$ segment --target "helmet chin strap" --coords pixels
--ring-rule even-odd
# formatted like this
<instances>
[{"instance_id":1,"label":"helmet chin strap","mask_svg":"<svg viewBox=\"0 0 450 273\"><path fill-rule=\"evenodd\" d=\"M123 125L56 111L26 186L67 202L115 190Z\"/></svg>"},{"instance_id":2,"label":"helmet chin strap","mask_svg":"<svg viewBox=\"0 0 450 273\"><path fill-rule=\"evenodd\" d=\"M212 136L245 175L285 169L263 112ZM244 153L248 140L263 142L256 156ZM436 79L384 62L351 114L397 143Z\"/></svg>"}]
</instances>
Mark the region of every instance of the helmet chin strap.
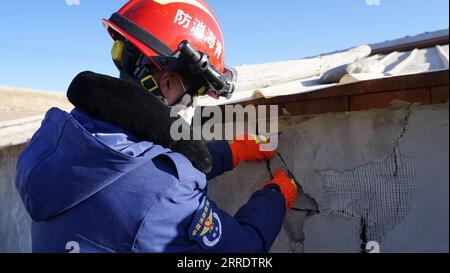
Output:
<instances>
[{"instance_id":1,"label":"helmet chin strap","mask_svg":"<svg viewBox=\"0 0 450 273\"><path fill-rule=\"evenodd\" d=\"M186 93L188 91L183 82L182 78L177 74L175 74L181 85L183 89L183 93Z\"/></svg>"},{"instance_id":2,"label":"helmet chin strap","mask_svg":"<svg viewBox=\"0 0 450 273\"><path fill-rule=\"evenodd\" d=\"M179 103L176 104L170 107L176 111L177 115L182 118L190 125L192 125L192 120L195 113L195 106L196 108L195 101L197 100L190 95L188 94L184 94L186 95L183 95Z\"/></svg>"},{"instance_id":3,"label":"helmet chin strap","mask_svg":"<svg viewBox=\"0 0 450 273\"><path fill-rule=\"evenodd\" d=\"M144 53L138 53L131 44L125 42L125 52L129 54L123 54L121 62L114 61L120 70L120 78L124 80L132 81L140 85L144 85L141 80L155 73L155 70L151 69L152 64L148 60L143 54ZM195 101L196 92L195 88L186 88L183 80L180 75L176 74L176 76L180 83L184 93L170 106L168 102L161 91L160 86L154 81L155 88L150 91L149 92L166 105L175 110L178 115L191 125L195 110ZM125 66L133 66L131 67L127 67ZM134 55L139 54L139 56Z\"/></svg>"},{"instance_id":4,"label":"helmet chin strap","mask_svg":"<svg viewBox=\"0 0 450 273\"><path fill-rule=\"evenodd\" d=\"M180 81L181 86L183 89L183 94L170 106L168 102L161 91L160 87L159 87L151 93L174 111L179 117L184 119L191 126L195 110L196 104L195 93L196 89L192 88L187 89L180 75L176 74L177 79ZM140 80L136 79L138 82Z\"/></svg>"},{"instance_id":5,"label":"helmet chin strap","mask_svg":"<svg viewBox=\"0 0 450 273\"><path fill-rule=\"evenodd\" d=\"M181 85L183 89L183 94L171 107L177 111L178 116L179 116L185 120L189 125L193 125L192 124L193 117L195 113L196 101L194 93L192 89L187 89L184 84L182 78L178 75L176 75L181 84Z\"/></svg>"}]
</instances>

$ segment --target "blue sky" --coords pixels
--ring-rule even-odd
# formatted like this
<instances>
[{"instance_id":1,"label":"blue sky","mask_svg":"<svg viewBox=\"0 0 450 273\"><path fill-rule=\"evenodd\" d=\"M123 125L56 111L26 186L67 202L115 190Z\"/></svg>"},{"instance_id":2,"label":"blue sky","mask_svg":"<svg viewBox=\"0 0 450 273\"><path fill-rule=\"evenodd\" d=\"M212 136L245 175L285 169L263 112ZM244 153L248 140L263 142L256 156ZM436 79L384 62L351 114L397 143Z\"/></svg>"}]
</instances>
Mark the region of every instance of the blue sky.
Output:
<instances>
[{"instance_id":1,"label":"blue sky","mask_svg":"<svg viewBox=\"0 0 450 273\"><path fill-rule=\"evenodd\" d=\"M217 14L222 27L225 39L227 64L232 66L300 58L347 48L366 43L377 42L449 27L449 0L380 0L380 5L370 6L365 2L377 0L307 0L206 0ZM0 72L0 85L13 86L65 92L72 78L79 72L86 70L117 76L117 72L110 58L110 50L112 42L101 25L101 19L109 16L124 4L127 0L80 0L80 6L68 6L65 0L26 0L24 1L0 1L0 55L1 59Z\"/></svg>"}]
</instances>

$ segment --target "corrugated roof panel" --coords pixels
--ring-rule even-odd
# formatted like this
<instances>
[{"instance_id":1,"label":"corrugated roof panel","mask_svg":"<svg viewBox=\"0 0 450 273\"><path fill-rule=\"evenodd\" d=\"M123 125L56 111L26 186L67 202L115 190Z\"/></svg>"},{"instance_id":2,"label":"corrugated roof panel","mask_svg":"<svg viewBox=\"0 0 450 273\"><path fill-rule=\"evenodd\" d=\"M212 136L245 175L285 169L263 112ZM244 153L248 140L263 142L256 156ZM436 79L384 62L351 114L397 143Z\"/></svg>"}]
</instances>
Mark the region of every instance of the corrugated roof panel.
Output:
<instances>
[{"instance_id":1,"label":"corrugated roof panel","mask_svg":"<svg viewBox=\"0 0 450 273\"><path fill-rule=\"evenodd\" d=\"M377 55L378 59L386 66L385 73L389 75L396 75L417 73L441 70L442 69L448 69L448 55L449 45L439 46L423 49L417 49L405 52L394 52L388 55Z\"/></svg>"},{"instance_id":2,"label":"corrugated roof panel","mask_svg":"<svg viewBox=\"0 0 450 273\"><path fill-rule=\"evenodd\" d=\"M385 67L385 71L389 71L393 70L396 66L404 61L409 55L409 54L410 53L406 54L403 52L393 52L387 55L376 55L382 64L384 64L386 68Z\"/></svg>"},{"instance_id":3,"label":"corrugated roof panel","mask_svg":"<svg viewBox=\"0 0 450 273\"><path fill-rule=\"evenodd\" d=\"M204 97L199 99L199 104L205 106L229 104L250 100L255 98L264 97L268 98L310 92L330 87L337 84L346 84L358 81L377 79L379 78L421 73L443 70L448 69L449 65L449 45L431 47L430 48L418 49L402 52L393 52L387 55L381 55L369 56L362 59L355 59L356 61L371 60L378 60L381 64L385 66L384 72L380 73L369 73L349 74L341 78L340 83L330 84L322 84L320 81L320 75L315 75L304 79L290 80L283 82L277 81L274 85L263 86L248 90L240 90L229 100L221 99L217 101L213 99ZM323 57L308 59L310 63L316 63L321 68L325 67L328 69L337 67L339 64L334 56L328 59L333 60L334 64L328 63ZM350 51L342 52L335 54L345 54ZM251 78L251 75L246 75L246 78ZM308 68L303 67L302 70L308 70ZM267 63L260 66L266 67ZM290 70L294 69L290 66Z\"/></svg>"},{"instance_id":4,"label":"corrugated roof panel","mask_svg":"<svg viewBox=\"0 0 450 273\"><path fill-rule=\"evenodd\" d=\"M447 69L449 68L449 45L439 46L440 45L436 46L436 49L442 61L444 67Z\"/></svg>"}]
</instances>

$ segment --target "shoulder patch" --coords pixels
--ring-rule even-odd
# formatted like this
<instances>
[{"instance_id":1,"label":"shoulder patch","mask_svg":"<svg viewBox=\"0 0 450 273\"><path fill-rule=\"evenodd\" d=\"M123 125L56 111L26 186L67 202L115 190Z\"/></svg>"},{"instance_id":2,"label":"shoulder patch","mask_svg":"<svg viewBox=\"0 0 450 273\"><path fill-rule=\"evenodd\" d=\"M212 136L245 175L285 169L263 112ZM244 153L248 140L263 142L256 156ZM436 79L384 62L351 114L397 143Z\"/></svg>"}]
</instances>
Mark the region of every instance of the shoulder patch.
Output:
<instances>
[{"instance_id":1,"label":"shoulder patch","mask_svg":"<svg viewBox=\"0 0 450 273\"><path fill-rule=\"evenodd\" d=\"M189 238L196 241L197 243L205 249L211 249L217 245L220 241L222 236L222 225L221 220L219 216L217 207L205 196L199 208L195 214L194 218L189 229Z\"/></svg>"}]
</instances>

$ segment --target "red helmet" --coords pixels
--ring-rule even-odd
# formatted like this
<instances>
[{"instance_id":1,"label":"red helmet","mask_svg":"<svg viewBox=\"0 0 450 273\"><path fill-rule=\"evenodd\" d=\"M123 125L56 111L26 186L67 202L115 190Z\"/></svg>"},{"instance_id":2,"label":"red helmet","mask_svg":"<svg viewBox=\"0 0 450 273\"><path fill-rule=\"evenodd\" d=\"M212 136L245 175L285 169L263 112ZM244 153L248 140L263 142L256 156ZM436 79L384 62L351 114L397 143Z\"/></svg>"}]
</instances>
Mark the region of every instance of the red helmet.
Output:
<instances>
[{"instance_id":1,"label":"red helmet","mask_svg":"<svg viewBox=\"0 0 450 273\"><path fill-rule=\"evenodd\" d=\"M113 14L110 19L103 20L105 26L109 31L115 40L114 32L119 34L129 41L159 68L161 68L161 63L154 57L170 56L177 52L180 44L183 40L187 40L196 50L208 54L211 63L219 73L224 73L224 43L221 29L217 19L209 6L202 0L131 0L121 8L118 13Z\"/></svg>"}]
</instances>

